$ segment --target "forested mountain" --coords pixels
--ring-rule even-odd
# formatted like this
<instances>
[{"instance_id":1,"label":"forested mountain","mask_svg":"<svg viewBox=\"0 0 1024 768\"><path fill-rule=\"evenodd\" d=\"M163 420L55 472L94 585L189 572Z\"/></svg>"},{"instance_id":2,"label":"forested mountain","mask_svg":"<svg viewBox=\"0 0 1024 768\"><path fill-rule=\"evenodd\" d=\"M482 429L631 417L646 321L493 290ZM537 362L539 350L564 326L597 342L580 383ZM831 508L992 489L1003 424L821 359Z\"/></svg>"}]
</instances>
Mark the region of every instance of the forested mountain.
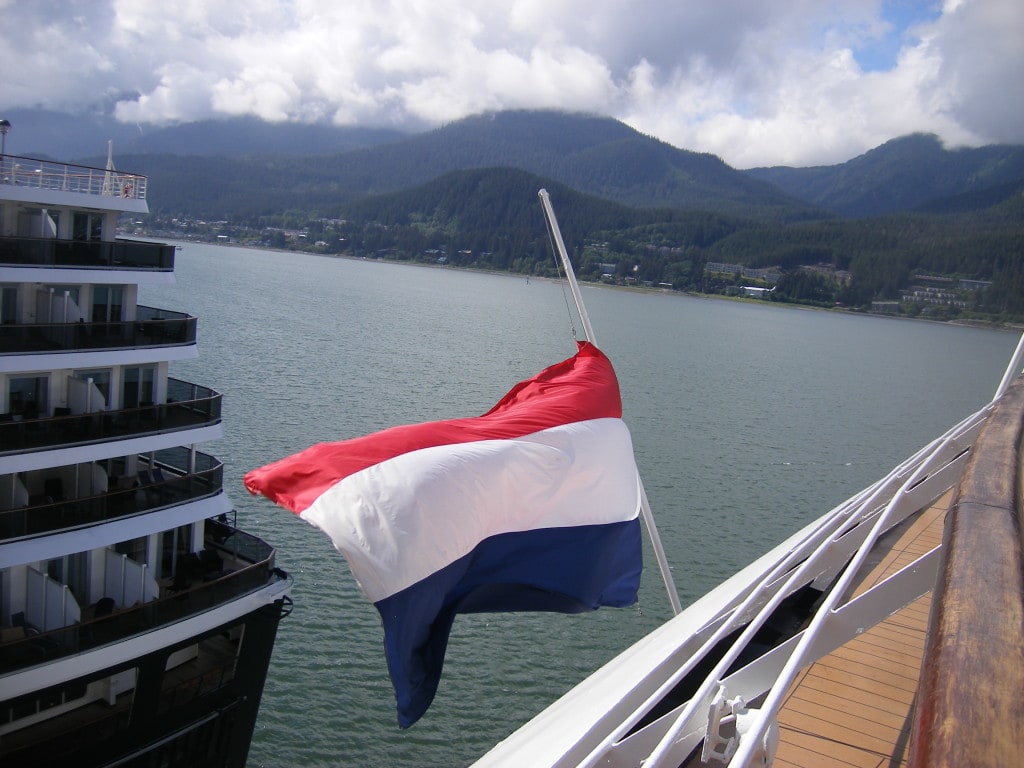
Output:
<instances>
[{"instance_id":1,"label":"forested mountain","mask_svg":"<svg viewBox=\"0 0 1024 768\"><path fill-rule=\"evenodd\" d=\"M995 145L976 148L946 149L935 135L915 134L890 141L864 154L839 165L805 168L776 167L751 169L745 172L748 176L770 182L797 198L845 216L869 216L916 209L942 208L939 199L959 197L961 209L973 203L976 207L987 207L1015 193L1015 184L1024 178L1024 146Z\"/></svg>"},{"instance_id":2,"label":"forested mountain","mask_svg":"<svg viewBox=\"0 0 1024 768\"><path fill-rule=\"evenodd\" d=\"M826 264L837 270L850 270L871 284L871 291L892 297L913 271L987 280L1004 265L1021 260L1024 198L1016 198L984 211L939 216L909 213L854 220L831 218L780 225L755 218L673 208L633 208L577 192L552 180L509 169L480 169L447 174L417 188L349 203L340 211L351 226L381 231L375 242L415 255L424 248L443 248L450 252L499 252L508 245L510 259L532 242L529 254L546 261L548 246L536 192L543 187L551 192L568 246L580 254L588 243L605 243L608 252L636 259L647 250L665 249L711 261L790 270L809 264ZM423 238L404 246L396 240L403 227L420 234ZM660 283L664 275L650 274L645 279ZM491 264L506 269L508 264Z\"/></svg>"},{"instance_id":3,"label":"forested mountain","mask_svg":"<svg viewBox=\"0 0 1024 768\"><path fill-rule=\"evenodd\" d=\"M549 275L555 270L536 191L545 186L551 193L566 241L579 274L585 279L667 286L686 291L723 292L735 285L777 285L772 300L868 308L876 300L900 301L909 286L923 273L956 288L958 279L992 282L985 290L972 290L946 306L926 308L934 316L949 316L952 307L987 317L1024 318L1024 261L1021 257L1024 198L1017 196L983 211L944 214L902 213L863 219L826 218L781 224L760 218L676 208L635 208L581 193L556 181L507 167L451 172L413 189L361 199L341 206L337 220L294 218L277 224L303 228L304 240L327 252ZM282 227L265 230L264 245L291 247ZM776 278L738 277L745 268L767 268ZM729 264L727 274L709 274L708 264Z\"/></svg>"},{"instance_id":4,"label":"forested mountain","mask_svg":"<svg viewBox=\"0 0 1024 768\"><path fill-rule=\"evenodd\" d=\"M365 256L387 250L394 257L423 261L423 253L444 253L449 264L544 274L551 266L551 250L537 191L546 187L556 206L566 246L579 255L593 245L591 256L599 252L618 254L641 252L652 243L702 247L742 227L747 220L717 213L666 208L634 208L574 190L558 182L512 168L454 171L413 189L359 200L341 207L349 246ZM598 271L597 263L587 265L583 271Z\"/></svg>"},{"instance_id":5,"label":"forested mountain","mask_svg":"<svg viewBox=\"0 0 1024 768\"><path fill-rule=\"evenodd\" d=\"M364 155L372 159L386 158L404 167L429 163L428 179L447 171L479 167L509 166L552 178L583 192L632 206L666 206L790 216L806 213L807 207L780 193L774 186L743 176L714 155L678 149L656 139L641 134L618 121L601 117L557 112L509 111L464 119L443 128L384 147L367 150Z\"/></svg>"},{"instance_id":6,"label":"forested mountain","mask_svg":"<svg viewBox=\"0 0 1024 768\"><path fill-rule=\"evenodd\" d=\"M1006 183L1000 184L977 191L968 192L947 197L934 198L918 206L914 210L922 212L939 214L946 213L960 213L974 211L979 211L1006 203L1005 209L1013 208L1015 201L1018 205L1024 198L1024 177Z\"/></svg>"},{"instance_id":7,"label":"forested mountain","mask_svg":"<svg viewBox=\"0 0 1024 768\"><path fill-rule=\"evenodd\" d=\"M586 193L635 206L666 206L705 209L763 216L782 221L822 215L768 183L745 176L713 155L687 152L641 134L613 119L556 112L505 112L462 120L434 131L333 156L301 157L266 154L247 156L116 155L118 166L148 174L159 193L150 203L156 212L220 219L249 219L295 209L331 216L340 205L361 197L409 188L454 170L506 166L544 175Z\"/></svg>"}]
</instances>

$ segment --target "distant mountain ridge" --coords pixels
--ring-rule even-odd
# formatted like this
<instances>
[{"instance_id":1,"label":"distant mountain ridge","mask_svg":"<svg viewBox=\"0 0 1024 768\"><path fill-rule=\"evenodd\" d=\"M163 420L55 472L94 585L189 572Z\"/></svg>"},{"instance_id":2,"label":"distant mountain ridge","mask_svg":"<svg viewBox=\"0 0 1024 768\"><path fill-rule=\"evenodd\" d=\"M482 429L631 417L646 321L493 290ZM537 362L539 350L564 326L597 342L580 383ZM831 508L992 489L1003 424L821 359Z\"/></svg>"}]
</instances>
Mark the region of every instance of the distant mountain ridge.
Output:
<instances>
[{"instance_id":1,"label":"distant mountain ridge","mask_svg":"<svg viewBox=\"0 0 1024 768\"><path fill-rule=\"evenodd\" d=\"M617 120L593 115L550 111L509 111L473 116L427 132L408 135L395 131L314 125L272 124L249 118L201 122L155 129L127 126L100 115L73 116L24 109L8 115L14 126L5 146L13 154L43 154L92 162L105 160L106 138L112 138L117 165L149 175L160 194L152 200L153 210L200 217L233 218L272 215L288 209L329 212L363 197L409 189L454 171L500 167L515 168L560 182L573 189L630 206L712 211L785 223L838 215L857 218L905 211L980 210L1012 198L1024 174L1024 147L1003 145L949 150L935 136L920 134L895 139L842 164L809 168L773 167L736 171L716 156L680 149L640 133Z\"/></svg>"},{"instance_id":2,"label":"distant mountain ridge","mask_svg":"<svg viewBox=\"0 0 1024 768\"><path fill-rule=\"evenodd\" d=\"M1014 184L1024 178L1024 147L1013 145L993 145L976 148L946 149L937 136L930 134L914 134L892 140L864 154L838 165L806 168L774 167L745 170L748 176L769 182L788 193L806 202L849 217L860 217L941 206L937 200L959 197L961 206L971 206L972 195L976 206L987 207L1014 193Z\"/></svg>"},{"instance_id":3,"label":"distant mountain ridge","mask_svg":"<svg viewBox=\"0 0 1024 768\"><path fill-rule=\"evenodd\" d=\"M490 167L512 167L554 179L580 191L627 205L644 207L659 206L737 210L806 207L769 184L746 178L715 155L678 149L652 137L646 136L618 121L588 114L525 110L502 112L467 118L440 129L389 146L363 150L364 155L404 154L409 164L417 157L429 157L437 161L431 177L455 170Z\"/></svg>"},{"instance_id":4,"label":"distant mountain ridge","mask_svg":"<svg viewBox=\"0 0 1024 768\"><path fill-rule=\"evenodd\" d=\"M386 194L422 184L449 172L478 168L511 167L551 178L581 192L628 205L713 210L783 221L824 215L766 182L746 177L715 156L676 149L612 119L580 114L516 111L467 118L435 130L334 155L287 156L267 153L246 156L114 153L117 165L148 175L161 194L150 203L158 211L219 218L262 216L296 208L329 214L341 205L368 195ZM82 159L94 163L99 156Z\"/></svg>"}]
</instances>

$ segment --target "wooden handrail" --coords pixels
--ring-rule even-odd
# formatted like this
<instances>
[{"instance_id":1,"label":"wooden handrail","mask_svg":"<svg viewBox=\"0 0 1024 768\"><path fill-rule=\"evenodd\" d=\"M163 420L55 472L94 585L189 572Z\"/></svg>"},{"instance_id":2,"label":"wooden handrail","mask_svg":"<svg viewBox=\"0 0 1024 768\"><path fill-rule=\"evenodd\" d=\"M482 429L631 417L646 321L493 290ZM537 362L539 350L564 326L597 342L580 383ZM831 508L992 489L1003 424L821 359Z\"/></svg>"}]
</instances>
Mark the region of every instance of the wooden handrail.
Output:
<instances>
[{"instance_id":1,"label":"wooden handrail","mask_svg":"<svg viewBox=\"0 0 1024 768\"><path fill-rule=\"evenodd\" d=\"M910 768L1007 766L1024 756L1024 600L1024 552L1022 546L1021 446L1024 435L1024 379L1019 379L1000 400L978 436L945 524L943 559L933 599L911 742Z\"/></svg>"}]
</instances>

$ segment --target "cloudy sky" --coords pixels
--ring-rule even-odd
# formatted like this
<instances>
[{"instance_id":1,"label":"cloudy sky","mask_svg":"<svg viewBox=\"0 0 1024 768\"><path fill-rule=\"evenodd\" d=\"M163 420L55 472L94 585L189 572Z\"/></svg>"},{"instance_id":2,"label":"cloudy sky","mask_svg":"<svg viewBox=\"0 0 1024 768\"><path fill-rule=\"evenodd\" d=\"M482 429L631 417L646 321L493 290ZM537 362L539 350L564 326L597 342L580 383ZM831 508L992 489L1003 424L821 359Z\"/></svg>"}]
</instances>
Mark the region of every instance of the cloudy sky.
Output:
<instances>
[{"instance_id":1,"label":"cloudy sky","mask_svg":"<svg viewBox=\"0 0 1024 768\"><path fill-rule=\"evenodd\" d=\"M6 73L0 88L0 109L40 107L74 112L106 105L123 121L144 126L250 114L272 121L330 121L337 124L422 129L486 111L514 108L558 108L606 114L681 148L716 153L737 169L763 165L807 165L839 163L897 136L916 131L936 132L951 146L1024 141L1024 1L1011 0L176 0L0 0Z\"/></svg>"}]
</instances>

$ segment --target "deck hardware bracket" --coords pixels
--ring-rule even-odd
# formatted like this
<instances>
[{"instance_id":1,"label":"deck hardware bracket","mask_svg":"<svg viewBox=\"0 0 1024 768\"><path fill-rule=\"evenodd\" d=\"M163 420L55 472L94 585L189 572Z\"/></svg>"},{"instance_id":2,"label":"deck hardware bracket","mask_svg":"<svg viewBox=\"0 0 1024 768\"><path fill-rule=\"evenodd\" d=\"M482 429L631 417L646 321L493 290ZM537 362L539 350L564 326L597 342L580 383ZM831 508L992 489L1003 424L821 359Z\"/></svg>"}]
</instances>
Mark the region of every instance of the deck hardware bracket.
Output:
<instances>
[{"instance_id":1,"label":"deck hardware bracket","mask_svg":"<svg viewBox=\"0 0 1024 768\"><path fill-rule=\"evenodd\" d=\"M777 722L772 720L765 729L760 743L751 756L751 761L748 765L766 768L772 765L779 743L779 731ZM759 710L755 708L745 709L735 713L735 726L738 740L742 740L755 725L758 716Z\"/></svg>"},{"instance_id":2,"label":"deck hardware bracket","mask_svg":"<svg viewBox=\"0 0 1024 768\"><path fill-rule=\"evenodd\" d=\"M726 699L724 686L720 685L718 692L709 707L708 722L700 762L706 763L712 760L728 765L736 751L742 738L747 734L757 717L758 710L748 708L742 697ZM751 765L770 766L773 760L778 743L778 731L777 724L773 722L768 727L763 737L763 742L753 756L754 761Z\"/></svg>"},{"instance_id":3,"label":"deck hardware bracket","mask_svg":"<svg viewBox=\"0 0 1024 768\"><path fill-rule=\"evenodd\" d=\"M746 711L745 703L741 697L730 700L725 699L725 687L719 684L719 689L709 707L708 720L701 756L702 763L706 763L711 759L727 765L739 744L735 735L723 736L723 727L727 727L734 732L735 716L735 711L740 710Z\"/></svg>"}]
</instances>

